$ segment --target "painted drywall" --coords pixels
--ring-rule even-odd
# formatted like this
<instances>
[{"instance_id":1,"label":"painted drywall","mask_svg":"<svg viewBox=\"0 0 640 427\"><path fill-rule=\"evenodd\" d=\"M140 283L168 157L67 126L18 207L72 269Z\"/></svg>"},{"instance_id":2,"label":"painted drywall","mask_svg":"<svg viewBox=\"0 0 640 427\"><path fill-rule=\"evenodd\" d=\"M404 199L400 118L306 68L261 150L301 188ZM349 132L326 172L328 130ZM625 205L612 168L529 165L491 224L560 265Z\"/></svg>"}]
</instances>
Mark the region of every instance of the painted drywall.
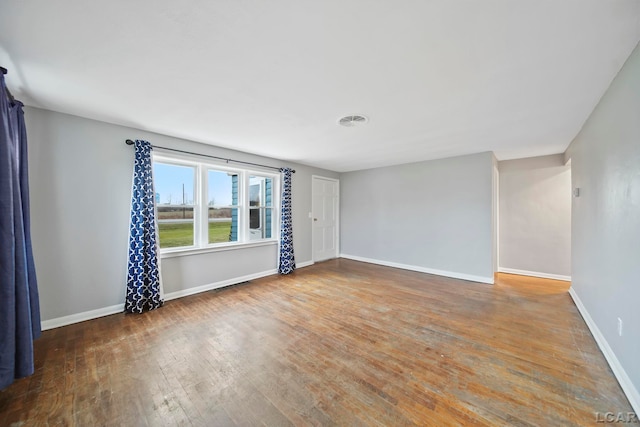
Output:
<instances>
[{"instance_id":1,"label":"painted drywall","mask_svg":"<svg viewBox=\"0 0 640 427\"><path fill-rule=\"evenodd\" d=\"M572 175L572 187L581 189L579 197L573 198L572 211L572 289L601 335L601 347L609 347L615 357L609 357L615 372L617 363L624 372L617 371L617 375L636 410L640 409L640 315L640 203L640 47L637 46L567 151L566 156L571 159ZM623 320L623 336L618 335L618 318ZM625 387L625 374L629 379Z\"/></svg>"},{"instance_id":2,"label":"painted drywall","mask_svg":"<svg viewBox=\"0 0 640 427\"><path fill-rule=\"evenodd\" d=\"M33 242L39 285L42 316L44 321L113 306L124 303L129 219L133 158L133 148L124 144L126 138L146 139L157 145L275 166L292 166L297 172L293 178L293 221L295 254L298 264L312 261L311 222L307 215L311 210L311 178L313 174L339 178L334 172L228 150L130 128L40 109L27 107L25 111L29 144ZM275 270L277 266L277 246L273 245L161 259L164 289L166 293L184 293L193 288Z\"/></svg>"},{"instance_id":3,"label":"painted drywall","mask_svg":"<svg viewBox=\"0 0 640 427\"><path fill-rule=\"evenodd\" d=\"M492 263L493 273L498 272L498 239L499 217L499 174L498 161L492 152L492 204L491 202L492 210Z\"/></svg>"},{"instance_id":4,"label":"painted drywall","mask_svg":"<svg viewBox=\"0 0 640 427\"><path fill-rule=\"evenodd\" d=\"M506 161L499 162L499 208L500 212L499 235L499 269L515 270L527 273L568 278L571 274L571 166L565 165L563 154Z\"/></svg>"},{"instance_id":5,"label":"painted drywall","mask_svg":"<svg viewBox=\"0 0 640 427\"><path fill-rule=\"evenodd\" d=\"M470 277L483 281L493 281L492 238L492 216L493 154L488 152L479 154L345 173L341 174L341 253L345 256L380 261L389 265L403 265L460 277Z\"/></svg>"}]
</instances>

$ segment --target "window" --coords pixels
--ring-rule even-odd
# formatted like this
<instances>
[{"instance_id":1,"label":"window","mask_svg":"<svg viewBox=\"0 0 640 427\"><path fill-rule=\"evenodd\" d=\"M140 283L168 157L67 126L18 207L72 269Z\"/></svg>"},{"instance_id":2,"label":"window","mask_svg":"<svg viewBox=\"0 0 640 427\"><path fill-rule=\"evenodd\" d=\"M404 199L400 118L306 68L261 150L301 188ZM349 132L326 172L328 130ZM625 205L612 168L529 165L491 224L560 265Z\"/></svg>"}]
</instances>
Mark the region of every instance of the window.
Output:
<instances>
[{"instance_id":1,"label":"window","mask_svg":"<svg viewBox=\"0 0 640 427\"><path fill-rule=\"evenodd\" d=\"M236 172L228 172L208 169L208 243L238 242L238 211L240 207L238 196L238 185L240 174Z\"/></svg>"},{"instance_id":2,"label":"window","mask_svg":"<svg viewBox=\"0 0 640 427\"><path fill-rule=\"evenodd\" d=\"M249 176L249 220L250 240L270 239L272 235L272 229L273 207L272 203L273 179L265 176Z\"/></svg>"},{"instance_id":3,"label":"window","mask_svg":"<svg viewBox=\"0 0 640 427\"><path fill-rule=\"evenodd\" d=\"M196 174L196 168L192 166L160 162L154 162L154 184L156 192L156 199L160 248L194 246L194 185Z\"/></svg>"},{"instance_id":4,"label":"window","mask_svg":"<svg viewBox=\"0 0 640 427\"><path fill-rule=\"evenodd\" d=\"M277 208L275 188L279 185L279 175L217 165L200 161L154 153L154 181L158 214L158 223L160 247L163 251L229 246L245 243L276 240Z\"/></svg>"}]
</instances>

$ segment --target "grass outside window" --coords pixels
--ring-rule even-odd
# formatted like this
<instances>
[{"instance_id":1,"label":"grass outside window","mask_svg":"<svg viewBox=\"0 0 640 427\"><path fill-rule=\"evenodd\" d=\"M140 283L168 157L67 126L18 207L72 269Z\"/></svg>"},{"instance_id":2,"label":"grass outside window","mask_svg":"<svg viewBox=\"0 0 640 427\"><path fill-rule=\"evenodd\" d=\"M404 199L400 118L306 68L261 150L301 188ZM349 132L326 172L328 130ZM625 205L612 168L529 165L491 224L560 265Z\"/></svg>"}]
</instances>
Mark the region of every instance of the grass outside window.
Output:
<instances>
[{"instance_id":1,"label":"grass outside window","mask_svg":"<svg viewBox=\"0 0 640 427\"><path fill-rule=\"evenodd\" d=\"M159 223L160 248L169 248L185 246L192 246L194 241L194 229L192 221L183 223ZM231 224L231 220L225 221L209 222L208 227L209 243L222 243L230 241Z\"/></svg>"}]
</instances>

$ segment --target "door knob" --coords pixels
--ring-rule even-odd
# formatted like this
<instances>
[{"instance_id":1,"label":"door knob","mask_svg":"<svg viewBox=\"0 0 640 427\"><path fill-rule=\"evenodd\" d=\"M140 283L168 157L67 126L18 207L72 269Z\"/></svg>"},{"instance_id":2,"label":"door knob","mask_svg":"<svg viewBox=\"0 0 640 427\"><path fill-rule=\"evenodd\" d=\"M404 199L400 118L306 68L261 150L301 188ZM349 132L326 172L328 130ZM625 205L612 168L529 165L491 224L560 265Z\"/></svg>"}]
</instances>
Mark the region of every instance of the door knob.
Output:
<instances>
[{"instance_id":1,"label":"door knob","mask_svg":"<svg viewBox=\"0 0 640 427\"><path fill-rule=\"evenodd\" d=\"M319 219L315 218L312 220L316 221Z\"/></svg>"}]
</instances>

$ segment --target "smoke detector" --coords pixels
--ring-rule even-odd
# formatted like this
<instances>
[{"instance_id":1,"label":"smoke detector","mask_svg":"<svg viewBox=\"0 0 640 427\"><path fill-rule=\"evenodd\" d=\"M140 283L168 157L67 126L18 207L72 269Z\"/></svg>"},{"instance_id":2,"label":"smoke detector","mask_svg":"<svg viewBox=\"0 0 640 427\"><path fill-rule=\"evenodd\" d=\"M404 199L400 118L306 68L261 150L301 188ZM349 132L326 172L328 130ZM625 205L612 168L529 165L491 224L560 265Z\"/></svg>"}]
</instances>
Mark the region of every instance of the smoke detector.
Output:
<instances>
[{"instance_id":1,"label":"smoke detector","mask_svg":"<svg viewBox=\"0 0 640 427\"><path fill-rule=\"evenodd\" d=\"M340 118L338 123L343 126L348 127L353 127L359 124L367 123L368 119L368 118L364 116L360 115L351 115Z\"/></svg>"}]
</instances>

